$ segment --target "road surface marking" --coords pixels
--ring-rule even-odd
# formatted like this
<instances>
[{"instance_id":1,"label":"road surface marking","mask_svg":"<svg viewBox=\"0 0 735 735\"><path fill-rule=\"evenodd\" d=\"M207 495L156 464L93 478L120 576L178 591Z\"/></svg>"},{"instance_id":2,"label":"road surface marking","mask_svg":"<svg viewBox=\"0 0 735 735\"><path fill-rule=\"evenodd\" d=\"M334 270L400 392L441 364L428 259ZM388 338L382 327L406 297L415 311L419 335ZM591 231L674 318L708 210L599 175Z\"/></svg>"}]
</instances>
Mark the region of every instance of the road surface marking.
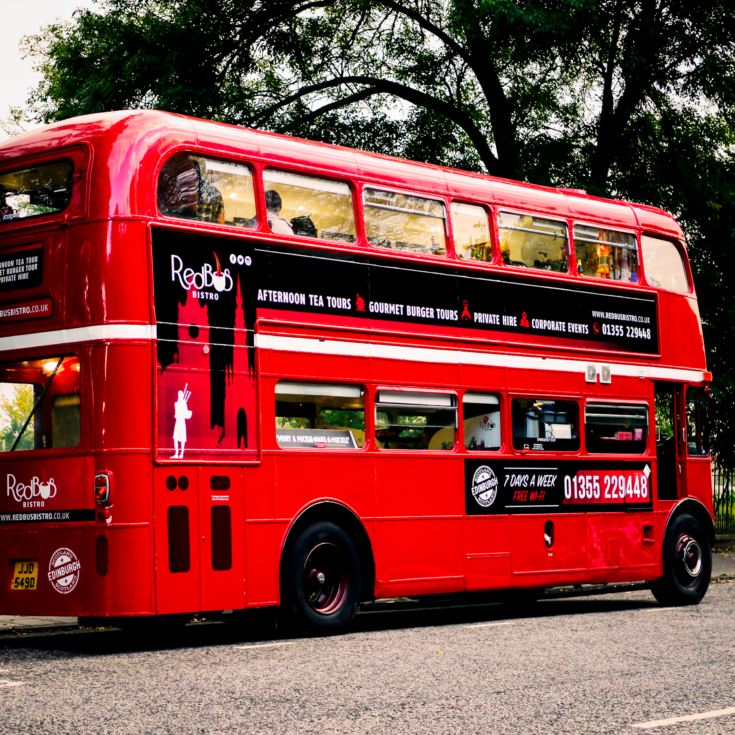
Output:
<instances>
[{"instance_id":1,"label":"road surface marking","mask_svg":"<svg viewBox=\"0 0 735 735\"><path fill-rule=\"evenodd\" d=\"M640 729L651 729L668 726L674 724L685 722L689 722L720 717L731 715L735 714L735 707L729 707L719 710L715 710L707 712L681 716L667 719L650 721L641 723L633 724L632 727Z\"/></svg>"},{"instance_id":2,"label":"road surface marking","mask_svg":"<svg viewBox=\"0 0 735 735\"><path fill-rule=\"evenodd\" d=\"M515 621L500 621L496 622L492 622L476 623L468 624L464 627L474 628L506 626L515 624Z\"/></svg>"},{"instance_id":3,"label":"road surface marking","mask_svg":"<svg viewBox=\"0 0 735 735\"><path fill-rule=\"evenodd\" d=\"M236 648L243 650L259 649L268 648L276 648L288 646L296 644L292 641L287 641L285 642L278 642L255 644L236 646Z\"/></svg>"}]
</instances>

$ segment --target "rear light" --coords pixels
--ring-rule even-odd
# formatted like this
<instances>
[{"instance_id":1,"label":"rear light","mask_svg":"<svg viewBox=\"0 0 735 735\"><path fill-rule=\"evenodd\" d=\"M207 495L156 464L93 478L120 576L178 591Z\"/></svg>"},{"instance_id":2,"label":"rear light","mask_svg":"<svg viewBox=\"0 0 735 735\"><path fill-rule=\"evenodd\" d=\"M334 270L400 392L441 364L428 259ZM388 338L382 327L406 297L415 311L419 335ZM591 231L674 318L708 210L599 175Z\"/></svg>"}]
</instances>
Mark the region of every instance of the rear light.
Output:
<instances>
[{"instance_id":1,"label":"rear light","mask_svg":"<svg viewBox=\"0 0 735 735\"><path fill-rule=\"evenodd\" d=\"M94 486L95 502L99 505L105 505L110 502L111 480L111 473L107 472L102 472L95 475L94 482Z\"/></svg>"}]
</instances>

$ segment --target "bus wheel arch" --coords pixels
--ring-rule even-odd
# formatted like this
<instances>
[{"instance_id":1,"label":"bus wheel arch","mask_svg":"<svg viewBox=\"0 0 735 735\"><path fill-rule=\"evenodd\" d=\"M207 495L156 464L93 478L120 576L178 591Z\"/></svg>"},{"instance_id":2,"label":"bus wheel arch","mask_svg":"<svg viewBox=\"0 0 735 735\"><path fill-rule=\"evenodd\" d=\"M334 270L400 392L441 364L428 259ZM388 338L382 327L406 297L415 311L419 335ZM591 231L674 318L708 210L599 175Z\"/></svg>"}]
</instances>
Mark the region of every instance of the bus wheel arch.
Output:
<instances>
[{"instance_id":1,"label":"bus wheel arch","mask_svg":"<svg viewBox=\"0 0 735 735\"><path fill-rule=\"evenodd\" d=\"M351 511L338 503L322 502L310 507L300 514L290 528L282 548L280 567L281 617L289 625L314 630L330 631L345 627L353 618L360 601L372 600L375 574L372 549L368 535L363 525Z\"/></svg>"},{"instance_id":2,"label":"bus wheel arch","mask_svg":"<svg viewBox=\"0 0 735 735\"><path fill-rule=\"evenodd\" d=\"M676 508L669 518L664 536L662 548L663 562L663 576L652 583L651 589L658 602L665 605L686 605L699 603L704 596L710 583L712 566L712 547L714 539L714 527L705 507L695 501L685 501Z\"/></svg>"}]
</instances>

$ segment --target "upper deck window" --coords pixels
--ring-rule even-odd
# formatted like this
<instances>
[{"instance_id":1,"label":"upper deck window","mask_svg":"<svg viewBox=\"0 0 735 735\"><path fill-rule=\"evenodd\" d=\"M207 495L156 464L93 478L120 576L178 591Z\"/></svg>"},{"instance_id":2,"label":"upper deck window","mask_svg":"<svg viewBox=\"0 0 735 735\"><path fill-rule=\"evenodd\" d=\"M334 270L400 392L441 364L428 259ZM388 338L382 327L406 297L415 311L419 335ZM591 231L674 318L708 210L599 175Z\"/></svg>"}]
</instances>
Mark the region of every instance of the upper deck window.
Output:
<instances>
[{"instance_id":1,"label":"upper deck window","mask_svg":"<svg viewBox=\"0 0 735 735\"><path fill-rule=\"evenodd\" d=\"M350 188L347 183L311 176L307 176L283 171L268 169L263 174L268 225L272 232L279 234L293 234L324 239L354 242L356 237L354 210Z\"/></svg>"},{"instance_id":2,"label":"upper deck window","mask_svg":"<svg viewBox=\"0 0 735 735\"><path fill-rule=\"evenodd\" d=\"M160 174L158 184L158 205L162 214L175 217L252 228L257 226L254 192L251 172L247 165L211 159L187 153L177 153L165 164Z\"/></svg>"},{"instance_id":3,"label":"upper deck window","mask_svg":"<svg viewBox=\"0 0 735 735\"><path fill-rule=\"evenodd\" d=\"M635 234L605 229L587 225L574 225L575 250L579 275L626 282L638 282L638 261Z\"/></svg>"},{"instance_id":4,"label":"upper deck window","mask_svg":"<svg viewBox=\"0 0 735 735\"><path fill-rule=\"evenodd\" d=\"M72 192L73 164L69 161L58 161L4 173L0 175L0 215L3 223L21 219L56 213L66 208L70 201Z\"/></svg>"},{"instance_id":5,"label":"upper deck window","mask_svg":"<svg viewBox=\"0 0 735 735\"><path fill-rule=\"evenodd\" d=\"M452 224L454 237L455 251L459 258L486 261L491 261L493 257L488 220L486 211L481 206L452 202L451 207Z\"/></svg>"},{"instance_id":6,"label":"upper deck window","mask_svg":"<svg viewBox=\"0 0 735 735\"><path fill-rule=\"evenodd\" d=\"M643 235L641 239L642 256L645 266L646 279L652 286L681 293L689 293L689 282L682 256L675 244L671 241L649 236Z\"/></svg>"},{"instance_id":7,"label":"upper deck window","mask_svg":"<svg viewBox=\"0 0 735 735\"><path fill-rule=\"evenodd\" d=\"M364 195L366 234L368 241L374 246L443 256L446 252L446 217L444 204L438 201L396 192L365 188Z\"/></svg>"},{"instance_id":8,"label":"upper deck window","mask_svg":"<svg viewBox=\"0 0 735 735\"><path fill-rule=\"evenodd\" d=\"M565 223L525 214L499 212L498 221L501 255L506 264L553 271L567 271L567 228Z\"/></svg>"}]
</instances>

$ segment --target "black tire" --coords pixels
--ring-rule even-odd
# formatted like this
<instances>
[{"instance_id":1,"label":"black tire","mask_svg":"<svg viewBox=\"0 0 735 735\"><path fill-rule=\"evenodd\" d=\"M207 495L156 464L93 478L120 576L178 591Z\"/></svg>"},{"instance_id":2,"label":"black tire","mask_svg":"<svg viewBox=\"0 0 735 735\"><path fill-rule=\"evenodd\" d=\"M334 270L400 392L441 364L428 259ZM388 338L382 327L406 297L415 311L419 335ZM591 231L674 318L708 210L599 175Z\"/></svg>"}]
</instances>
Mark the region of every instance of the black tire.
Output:
<instances>
[{"instance_id":1,"label":"black tire","mask_svg":"<svg viewBox=\"0 0 735 735\"><path fill-rule=\"evenodd\" d=\"M663 548L663 577L653 583L651 589L657 601L664 605L685 605L698 604L704 596L710 583L712 564L711 550L704 527L700 521L688 514L683 514L676 517L670 524L665 536Z\"/></svg>"},{"instance_id":2,"label":"black tire","mask_svg":"<svg viewBox=\"0 0 735 735\"><path fill-rule=\"evenodd\" d=\"M333 632L343 629L353 620L359 604L361 592L361 565L356 546L344 529L332 522L324 521L315 523L303 530L287 549L283 561L281 579L281 616L289 627L316 632Z\"/></svg>"}]
</instances>

